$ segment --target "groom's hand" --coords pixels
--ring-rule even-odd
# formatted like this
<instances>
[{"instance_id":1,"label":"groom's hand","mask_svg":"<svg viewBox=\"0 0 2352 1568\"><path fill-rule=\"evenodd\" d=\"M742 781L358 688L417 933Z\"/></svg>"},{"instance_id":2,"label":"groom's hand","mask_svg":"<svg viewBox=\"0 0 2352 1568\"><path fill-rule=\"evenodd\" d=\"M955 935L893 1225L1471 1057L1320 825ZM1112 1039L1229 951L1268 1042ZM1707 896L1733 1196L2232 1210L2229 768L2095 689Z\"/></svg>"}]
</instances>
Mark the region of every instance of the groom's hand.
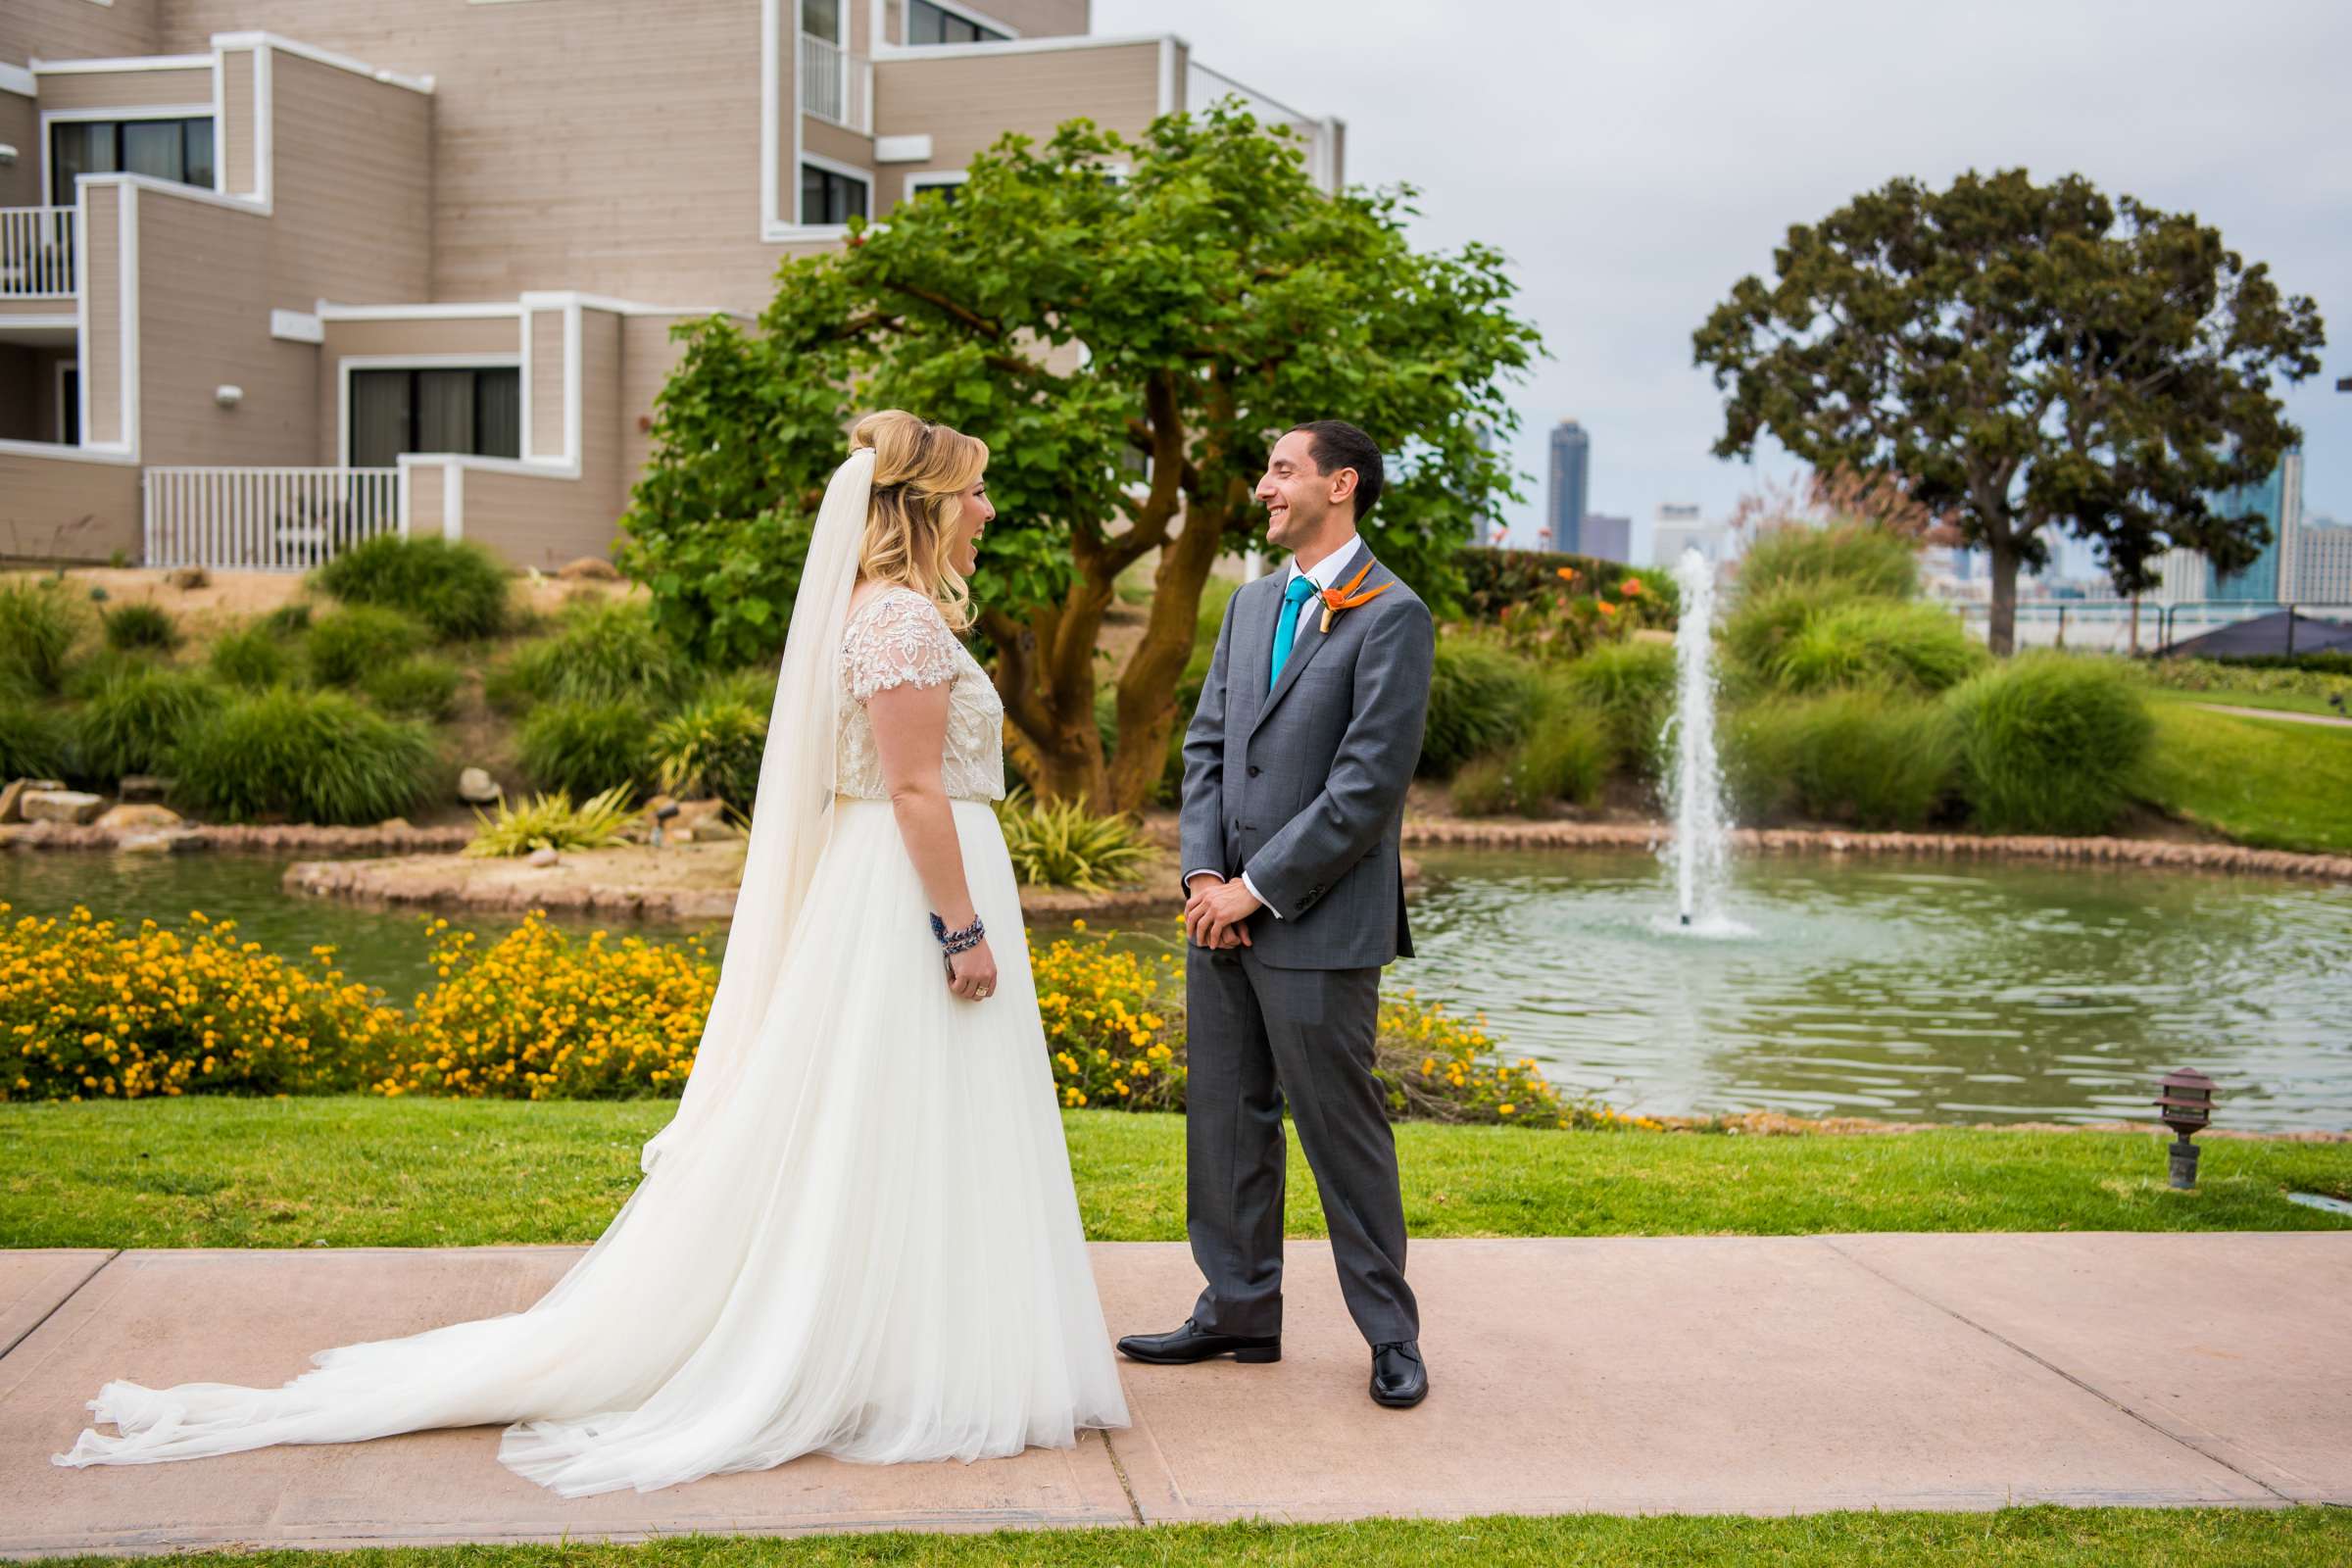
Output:
<instances>
[{"instance_id":1,"label":"groom's hand","mask_svg":"<svg viewBox=\"0 0 2352 1568\"><path fill-rule=\"evenodd\" d=\"M1206 948L1227 948L1252 944L1245 920L1264 906L1240 879L1226 880L1206 874L1194 878L1184 916L1189 939L1196 945Z\"/></svg>"}]
</instances>

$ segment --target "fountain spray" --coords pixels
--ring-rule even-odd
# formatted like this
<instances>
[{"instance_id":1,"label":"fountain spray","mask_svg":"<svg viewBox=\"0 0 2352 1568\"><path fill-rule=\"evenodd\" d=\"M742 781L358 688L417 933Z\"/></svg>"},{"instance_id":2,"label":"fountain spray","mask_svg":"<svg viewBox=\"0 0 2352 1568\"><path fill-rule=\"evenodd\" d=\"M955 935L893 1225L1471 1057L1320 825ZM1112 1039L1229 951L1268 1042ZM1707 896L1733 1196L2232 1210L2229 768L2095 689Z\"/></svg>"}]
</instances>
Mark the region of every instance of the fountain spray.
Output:
<instances>
[{"instance_id":1,"label":"fountain spray","mask_svg":"<svg viewBox=\"0 0 2352 1568\"><path fill-rule=\"evenodd\" d=\"M1679 929L1697 928L1702 935L1720 923L1719 906L1728 869L1731 825L1724 805L1715 739L1715 689L1711 662L1711 627L1715 584L1713 564L1695 548L1686 549L1673 569L1682 602L1676 637L1677 698L1669 734L1671 748L1670 794L1675 825L1672 853L1677 884Z\"/></svg>"}]
</instances>

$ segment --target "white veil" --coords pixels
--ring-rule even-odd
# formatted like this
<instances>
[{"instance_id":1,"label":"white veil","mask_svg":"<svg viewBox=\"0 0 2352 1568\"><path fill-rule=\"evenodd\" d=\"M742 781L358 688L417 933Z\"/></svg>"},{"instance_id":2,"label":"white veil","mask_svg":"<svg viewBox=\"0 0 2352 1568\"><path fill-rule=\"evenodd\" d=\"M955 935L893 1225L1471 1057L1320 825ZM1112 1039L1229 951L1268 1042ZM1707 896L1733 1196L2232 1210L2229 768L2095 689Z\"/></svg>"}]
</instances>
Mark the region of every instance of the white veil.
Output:
<instances>
[{"instance_id":1,"label":"white veil","mask_svg":"<svg viewBox=\"0 0 2352 1568\"><path fill-rule=\"evenodd\" d=\"M761 1027L812 876L832 828L835 792L838 672L841 643L870 500L876 453L865 447L855 452L834 471L820 505L792 613L760 766L745 864L716 988L682 1100L671 1121L641 1149L641 1171L650 1173L661 1154L686 1145L732 1093Z\"/></svg>"}]
</instances>

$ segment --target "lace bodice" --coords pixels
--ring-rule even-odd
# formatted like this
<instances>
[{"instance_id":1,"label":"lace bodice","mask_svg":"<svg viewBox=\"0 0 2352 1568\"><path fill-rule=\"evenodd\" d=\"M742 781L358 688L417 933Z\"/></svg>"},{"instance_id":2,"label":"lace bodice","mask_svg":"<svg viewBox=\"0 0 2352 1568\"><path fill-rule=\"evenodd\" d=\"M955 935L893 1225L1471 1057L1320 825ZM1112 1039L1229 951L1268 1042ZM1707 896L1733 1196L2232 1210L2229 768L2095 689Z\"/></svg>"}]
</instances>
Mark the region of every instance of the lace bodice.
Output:
<instances>
[{"instance_id":1,"label":"lace bodice","mask_svg":"<svg viewBox=\"0 0 2352 1568\"><path fill-rule=\"evenodd\" d=\"M928 685L951 683L949 720L942 761L942 782L950 799L996 800L1004 799L1003 705L985 670L949 627L934 604L919 592L894 585L877 591L851 611L842 641L837 736L837 793L862 799L888 799L866 701L877 692L904 684Z\"/></svg>"}]
</instances>

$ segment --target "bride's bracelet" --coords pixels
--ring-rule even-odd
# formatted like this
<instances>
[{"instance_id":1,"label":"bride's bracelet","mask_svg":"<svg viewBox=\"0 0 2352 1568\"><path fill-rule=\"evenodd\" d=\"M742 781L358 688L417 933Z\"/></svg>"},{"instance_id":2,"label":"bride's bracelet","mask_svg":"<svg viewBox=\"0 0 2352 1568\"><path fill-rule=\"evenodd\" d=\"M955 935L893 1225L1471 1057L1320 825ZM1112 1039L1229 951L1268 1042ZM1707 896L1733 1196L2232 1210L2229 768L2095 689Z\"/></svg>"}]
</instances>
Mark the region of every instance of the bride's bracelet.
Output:
<instances>
[{"instance_id":1,"label":"bride's bracelet","mask_svg":"<svg viewBox=\"0 0 2352 1568\"><path fill-rule=\"evenodd\" d=\"M930 916L931 930L947 955L952 956L976 948L985 938L984 924L976 913L970 926L951 933L939 915L934 911Z\"/></svg>"}]
</instances>

